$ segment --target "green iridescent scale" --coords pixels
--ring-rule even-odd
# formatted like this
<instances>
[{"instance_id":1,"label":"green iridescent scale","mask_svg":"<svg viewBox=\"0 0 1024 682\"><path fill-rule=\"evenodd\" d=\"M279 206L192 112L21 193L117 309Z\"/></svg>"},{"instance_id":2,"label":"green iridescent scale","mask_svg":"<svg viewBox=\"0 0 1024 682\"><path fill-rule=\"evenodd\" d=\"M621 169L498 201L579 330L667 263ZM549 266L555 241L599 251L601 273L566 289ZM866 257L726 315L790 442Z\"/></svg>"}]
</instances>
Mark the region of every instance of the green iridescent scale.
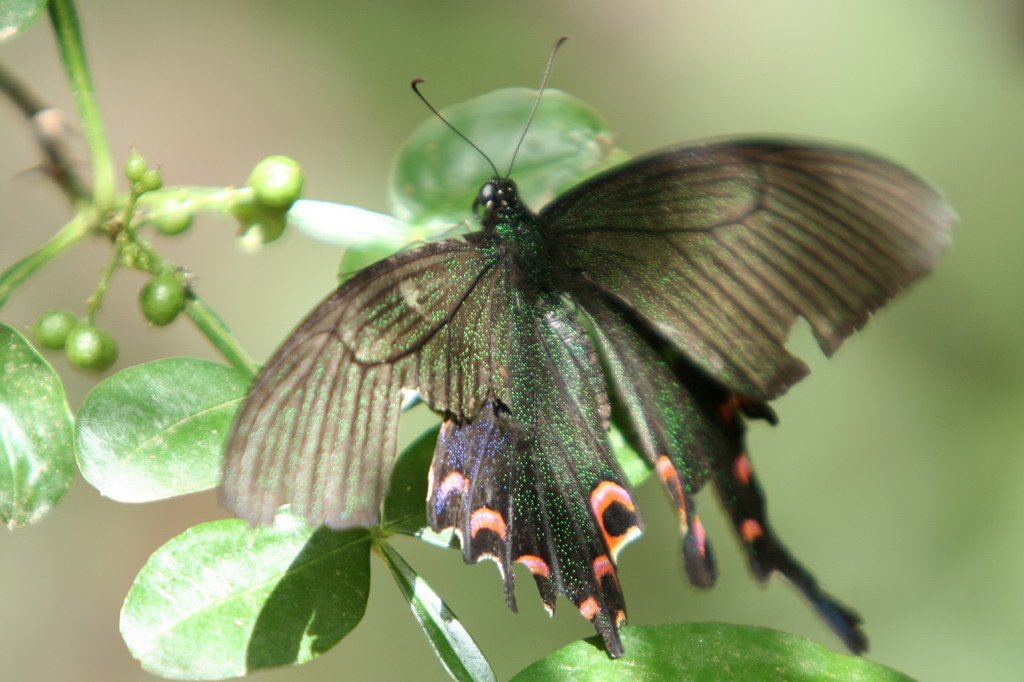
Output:
<instances>
[{"instance_id":1,"label":"green iridescent scale","mask_svg":"<svg viewBox=\"0 0 1024 682\"><path fill-rule=\"evenodd\" d=\"M515 609L513 563L528 568L549 611L561 593L593 624L613 657L624 653L619 633L626 611L616 572L619 551L642 532L641 515L606 437L613 409L658 473L679 516L684 566L692 584L709 588L717 578L713 555L692 498L708 482L716 489L759 580L779 572L793 583L853 652L867 648L858 615L824 592L773 533L744 442L745 418L775 419L767 403L805 375L808 368L783 347L795 320L806 319L825 354L830 354L880 306L929 270L947 243L955 215L939 194L909 172L871 155L836 147L781 140L725 140L666 149L621 165L575 187L535 214L522 205L511 179L491 178L478 198L481 231L394 255L347 280L302 323L267 363L242 407L226 450L223 492L227 506L245 519L266 523L284 502L316 524L339 528L376 524L396 455L396 432L403 389L414 390L444 418L430 473L427 514L432 529L455 529L467 563L492 558L502 571L508 605Z\"/></svg>"}]
</instances>

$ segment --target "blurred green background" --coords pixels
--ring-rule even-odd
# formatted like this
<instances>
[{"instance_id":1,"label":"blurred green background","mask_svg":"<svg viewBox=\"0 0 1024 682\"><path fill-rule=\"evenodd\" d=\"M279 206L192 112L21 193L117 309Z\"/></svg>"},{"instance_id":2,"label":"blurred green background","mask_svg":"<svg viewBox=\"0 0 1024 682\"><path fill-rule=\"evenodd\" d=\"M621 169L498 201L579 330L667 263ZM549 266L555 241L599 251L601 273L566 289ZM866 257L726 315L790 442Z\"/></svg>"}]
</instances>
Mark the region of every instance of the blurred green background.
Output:
<instances>
[{"instance_id":1,"label":"blurred green background","mask_svg":"<svg viewBox=\"0 0 1024 682\"><path fill-rule=\"evenodd\" d=\"M1022 478L1024 175L1024 8L1013 0L789 0L498 2L281 2L254 0L151 2L108 0L81 3L80 10L109 137L120 164L133 145L162 170L166 184L239 184L265 155L288 154L304 164L308 196L386 211L386 172L401 142L428 113L407 88L412 77L428 78L426 92L441 107L502 86L537 86L550 45L562 33L573 37L559 58L551 83L588 101L608 118L621 146L636 153L689 139L742 132L779 132L840 140L880 152L925 176L945 191L962 218L951 249L936 271L825 362L802 329L791 346L812 364L813 375L777 403L781 427L754 426L750 444L779 534L833 592L862 612L873 644L868 656L923 680L1018 680L1024 672L1024 534L1017 516ZM225 515L211 493L150 505L128 506L105 500L79 479L60 506L39 526L0 535L0 667L8 680L149 680L119 640L117 612L135 574L153 550L190 525ZM634 624L716 620L767 626L803 634L838 650L841 645L781 579L761 589L753 582L712 497L702 494L704 517L717 544L722 576L715 590L698 593L681 576L675 520L656 481L639 490L648 532L622 555L620 574ZM333 285L339 252L295 234L253 256L239 252L231 222L204 219L183 239L164 240L166 254L197 273L197 289L226 319L255 358L264 359L291 328ZM397 546L459 614L502 678L592 629L565 601L548 620L526 581L521 581L518 616L507 611L493 565L464 566L458 554L399 539ZM305 667L261 674L259 680L441 679L444 675L385 570L376 564L368 613L358 629L327 655ZM12 106L0 106L0 268L44 241L70 214L61 196L34 168L39 157L29 130ZM215 356L188 322L149 331L137 311L138 273L120 273L99 319L122 343L121 367L166 355ZM46 307L81 309L106 259L107 247L90 241L52 265L13 295L2 318L24 328ZM46 20L25 35L0 45L0 57L58 107L73 111ZM73 373L60 357L50 357L68 382L75 407L95 380Z\"/></svg>"}]
</instances>

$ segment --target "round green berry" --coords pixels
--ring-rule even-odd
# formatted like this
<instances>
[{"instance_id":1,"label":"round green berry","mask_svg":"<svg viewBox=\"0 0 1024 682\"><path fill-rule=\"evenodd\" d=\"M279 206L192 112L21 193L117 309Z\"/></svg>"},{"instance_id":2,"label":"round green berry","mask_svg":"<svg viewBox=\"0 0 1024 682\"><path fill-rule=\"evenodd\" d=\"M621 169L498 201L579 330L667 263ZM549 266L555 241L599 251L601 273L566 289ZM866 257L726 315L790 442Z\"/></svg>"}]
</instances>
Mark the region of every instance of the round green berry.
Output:
<instances>
[{"instance_id":1,"label":"round green berry","mask_svg":"<svg viewBox=\"0 0 1024 682\"><path fill-rule=\"evenodd\" d=\"M255 191L257 201L267 207L282 211L286 211L301 195L304 179L302 171L298 163L289 157L279 155L265 158L256 165L251 174L247 184Z\"/></svg>"},{"instance_id":2,"label":"round green berry","mask_svg":"<svg viewBox=\"0 0 1024 682\"><path fill-rule=\"evenodd\" d=\"M148 169L148 165L145 159L139 154L134 150L125 163L124 170L125 174L129 181L133 183L139 183Z\"/></svg>"},{"instance_id":3,"label":"round green berry","mask_svg":"<svg viewBox=\"0 0 1024 682\"><path fill-rule=\"evenodd\" d=\"M163 274L150 279L141 290L139 298L143 314L150 323L157 326L163 326L172 322L185 306L185 291L179 279L174 274Z\"/></svg>"},{"instance_id":4,"label":"round green berry","mask_svg":"<svg viewBox=\"0 0 1024 682\"><path fill-rule=\"evenodd\" d=\"M172 236L180 234L184 232L192 225L193 219L193 213L185 211L180 211L173 213L161 216L153 220L153 224L157 231L165 235Z\"/></svg>"},{"instance_id":5,"label":"round green berry","mask_svg":"<svg viewBox=\"0 0 1024 682\"><path fill-rule=\"evenodd\" d=\"M239 235L242 247L247 250L252 250L260 247L281 237L286 227L286 218L287 212L271 208L258 201L253 188L249 187L237 192L232 201L229 209L231 213L237 217L242 227Z\"/></svg>"},{"instance_id":6,"label":"round green berry","mask_svg":"<svg viewBox=\"0 0 1024 682\"><path fill-rule=\"evenodd\" d=\"M63 348L70 331L77 325L77 319L73 313L65 309L56 309L45 312L38 318L33 327L34 336L41 347L51 349L59 349Z\"/></svg>"},{"instance_id":7,"label":"round green berry","mask_svg":"<svg viewBox=\"0 0 1024 682\"><path fill-rule=\"evenodd\" d=\"M143 172L139 180L133 184L133 191L139 195L152 191L159 190L162 186L162 177L158 169L148 169Z\"/></svg>"},{"instance_id":8,"label":"round green berry","mask_svg":"<svg viewBox=\"0 0 1024 682\"><path fill-rule=\"evenodd\" d=\"M87 323L80 323L73 328L68 335L65 344L65 353L70 364L79 369L101 372L109 368L116 361L118 353L117 345L111 334L106 330Z\"/></svg>"}]
</instances>

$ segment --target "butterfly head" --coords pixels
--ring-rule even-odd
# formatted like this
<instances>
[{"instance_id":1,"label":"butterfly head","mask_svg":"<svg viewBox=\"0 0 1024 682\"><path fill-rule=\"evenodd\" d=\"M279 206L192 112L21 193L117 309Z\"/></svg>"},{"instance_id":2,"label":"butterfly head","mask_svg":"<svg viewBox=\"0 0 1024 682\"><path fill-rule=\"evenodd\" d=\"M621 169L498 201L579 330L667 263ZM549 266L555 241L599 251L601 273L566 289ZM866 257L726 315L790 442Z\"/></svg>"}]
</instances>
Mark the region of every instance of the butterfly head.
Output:
<instances>
[{"instance_id":1,"label":"butterfly head","mask_svg":"<svg viewBox=\"0 0 1024 682\"><path fill-rule=\"evenodd\" d=\"M474 211L479 222L485 231L496 231L503 236L510 237L526 228L531 221L529 219L530 213L521 202L516 184L509 178L493 177L482 185L474 203Z\"/></svg>"}]
</instances>

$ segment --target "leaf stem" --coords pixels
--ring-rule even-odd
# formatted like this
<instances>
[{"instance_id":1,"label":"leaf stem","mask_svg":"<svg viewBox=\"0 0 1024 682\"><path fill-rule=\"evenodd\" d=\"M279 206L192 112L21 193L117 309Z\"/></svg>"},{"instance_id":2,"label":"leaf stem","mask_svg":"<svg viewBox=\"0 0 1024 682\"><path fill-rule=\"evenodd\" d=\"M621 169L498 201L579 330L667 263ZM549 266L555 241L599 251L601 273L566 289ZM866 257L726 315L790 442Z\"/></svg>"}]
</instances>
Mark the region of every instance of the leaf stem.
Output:
<instances>
[{"instance_id":1,"label":"leaf stem","mask_svg":"<svg viewBox=\"0 0 1024 682\"><path fill-rule=\"evenodd\" d=\"M254 376L259 372L260 366L245 351L237 341L228 327L212 308L201 299L190 288L186 290L186 304L185 311L200 330L210 341L231 365Z\"/></svg>"},{"instance_id":2,"label":"leaf stem","mask_svg":"<svg viewBox=\"0 0 1024 682\"><path fill-rule=\"evenodd\" d=\"M480 649L450 608L440 598L418 575L399 553L385 540L377 537L371 547L386 564L441 663L453 679L492 682L496 679L493 671Z\"/></svg>"},{"instance_id":3,"label":"leaf stem","mask_svg":"<svg viewBox=\"0 0 1024 682\"><path fill-rule=\"evenodd\" d=\"M186 298L185 311L199 329L231 365L254 377L259 371L261 366L251 358L237 341L227 325L208 304L203 301L190 287L186 287ZM129 237L134 248L142 260L134 262L131 266L156 274L179 271L178 267L172 262L160 255L153 245L136 230L132 229L124 233Z\"/></svg>"},{"instance_id":4,"label":"leaf stem","mask_svg":"<svg viewBox=\"0 0 1024 682\"><path fill-rule=\"evenodd\" d=\"M85 318L88 324L93 325L95 315L101 306L113 275L121 263L123 250L127 237L123 232L115 238L114 248L102 273L99 281L93 293L87 300Z\"/></svg>"},{"instance_id":5,"label":"leaf stem","mask_svg":"<svg viewBox=\"0 0 1024 682\"><path fill-rule=\"evenodd\" d=\"M76 9L72 0L50 0L48 5L50 18L54 28L63 64L68 77L92 160L93 204L98 214L103 216L113 205L115 190L115 174L111 156L105 135L93 84L89 71Z\"/></svg>"},{"instance_id":6,"label":"leaf stem","mask_svg":"<svg viewBox=\"0 0 1024 682\"><path fill-rule=\"evenodd\" d=\"M4 305L8 297L13 290L37 270L83 237L88 234L92 222L87 214L80 212L44 244L15 263L0 275L0 308Z\"/></svg>"}]
</instances>

